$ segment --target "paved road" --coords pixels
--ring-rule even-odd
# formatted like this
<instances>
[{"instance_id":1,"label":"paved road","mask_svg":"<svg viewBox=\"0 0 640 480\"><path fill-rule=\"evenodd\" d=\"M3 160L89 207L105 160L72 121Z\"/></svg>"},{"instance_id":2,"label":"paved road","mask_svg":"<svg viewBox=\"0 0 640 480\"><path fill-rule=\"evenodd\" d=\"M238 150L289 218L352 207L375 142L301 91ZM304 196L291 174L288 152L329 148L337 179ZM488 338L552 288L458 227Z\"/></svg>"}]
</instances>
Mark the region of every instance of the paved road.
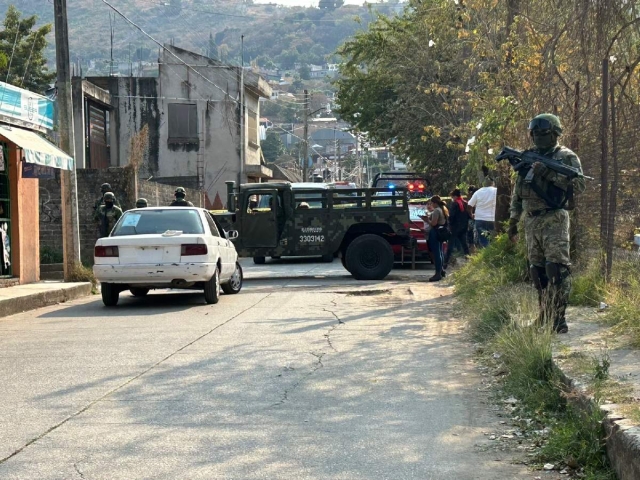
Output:
<instances>
[{"instance_id":1,"label":"paved road","mask_svg":"<svg viewBox=\"0 0 640 480\"><path fill-rule=\"evenodd\" d=\"M461 325L451 317L451 289L446 286L404 281L356 282L344 274L338 264L285 263L263 267L247 266L248 281L239 296L223 296L216 306L204 305L201 293L153 293L142 300L125 295L116 309L105 309L97 296L0 320L0 479L427 479L468 480L532 478L499 452L482 453L480 447L491 442L482 434L499 424L479 392L480 379L459 330ZM283 275L305 267L314 274ZM281 272L280 278L272 272L261 279L258 270Z\"/></svg>"}]
</instances>

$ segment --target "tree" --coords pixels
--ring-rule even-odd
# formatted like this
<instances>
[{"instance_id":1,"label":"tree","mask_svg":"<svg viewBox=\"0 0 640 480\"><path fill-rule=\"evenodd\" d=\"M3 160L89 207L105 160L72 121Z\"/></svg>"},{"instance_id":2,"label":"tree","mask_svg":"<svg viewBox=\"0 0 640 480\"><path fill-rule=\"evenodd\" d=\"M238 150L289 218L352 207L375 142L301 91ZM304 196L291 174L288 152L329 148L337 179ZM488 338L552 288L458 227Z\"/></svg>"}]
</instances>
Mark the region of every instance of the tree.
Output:
<instances>
[{"instance_id":1,"label":"tree","mask_svg":"<svg viewBox=\"0 0 640 480\"><path fill-rule=\"evenodd\" d=\"M16 86L39 93L43 92L48 89L50 84L55 79L55 73L48 70L44 53L47 44L46 35L51 32L52 26L48 24L34 29L37 19L36 15L21 19L21 14L14 5L9 5L4 22L4 29L0 34L0 79Z\"/></svg>"},{"instance_id":2,"label":"tree","mask_svg":"<svg viewBox=\"0 0 640 480\"><path fill-rule=\"evenodd\" d=\"M309 65L305 64L303 64L298 71L301 79L304 80L310 80L310 69Z\"/></svg>"},{"instance_id":3,"label":"tree","mask_svg":"<svg viewBox=\"0 0 640 480\"><path fill-rule=\"evenodd\" d=\"M269 132L265 140L261 142L261 147L265 160L270 163L274 162L277 158L285 152L285 148L280 137L277 133L273 132Z\"/></svg>"}]
</instances>

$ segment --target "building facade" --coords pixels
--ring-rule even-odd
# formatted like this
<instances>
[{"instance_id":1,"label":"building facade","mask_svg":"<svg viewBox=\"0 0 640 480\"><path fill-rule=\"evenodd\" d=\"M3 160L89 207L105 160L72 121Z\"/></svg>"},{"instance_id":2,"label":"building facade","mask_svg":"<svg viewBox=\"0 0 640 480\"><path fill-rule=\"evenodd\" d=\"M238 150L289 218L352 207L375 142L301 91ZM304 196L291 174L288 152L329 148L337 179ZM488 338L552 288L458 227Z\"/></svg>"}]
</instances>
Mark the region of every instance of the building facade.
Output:
<instances>
[{"instance_id":1,"label":"building facade","mask_svg":"<svg viewBox=\"0 0 640 480\"><path fill-rule=\"evenodd\" d=\"M194 188L204 192L208 205L214 208L223 208L226 190L225 181L257 182L271 178L272 173L265 165L260 151L259 128L259 98L271 96L271 89L265 80L249 70L244 70L174 46L166 45L159 60L159 77L92 77L74 80L75 116L81 119L75 126L76 132L79 169L124 166L137 163L139 176L160 182ZM104 154L108 160L108 166L102 159Z\"/></svg>"},{"instance_id":2,"label":"building facade","mask_svg":"<svg viewBox=\"0 0 640 480\"><path fill-rule=\"evenodd\" d=\"M52 178L55 169L73 170L75 161L44 138L43 134L51 134L53 129L54 105L49 99L31 92L0 82L0 286L38 282L40 273L39 214L39 178Z\"/></svg>"}]
</instances>

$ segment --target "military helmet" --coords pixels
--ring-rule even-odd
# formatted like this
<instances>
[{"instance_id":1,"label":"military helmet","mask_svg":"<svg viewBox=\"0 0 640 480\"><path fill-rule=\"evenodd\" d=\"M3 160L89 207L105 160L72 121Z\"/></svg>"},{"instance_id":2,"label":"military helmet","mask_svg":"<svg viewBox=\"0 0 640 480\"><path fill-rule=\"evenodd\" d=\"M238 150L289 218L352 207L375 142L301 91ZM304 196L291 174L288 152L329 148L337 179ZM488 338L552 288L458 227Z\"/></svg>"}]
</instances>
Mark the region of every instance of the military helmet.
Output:
<instances>
[{"instance_id":1,"label":"military helmet","mask_svg":"<svg viewBox=\"0 0 640 480\"><path fill-rule=\"evenodd\" d=\"M111 192L107 192L103 194L103 199L105 202L108 201L115 202L115 195Z\"/></svg>"},{"instance_id":2,"label":"military helmet","mask_svg":"<svg viewBox=\"0 0 640 480\"><path fill-rule=\"evenodd\" d=\"M148 205L147 199L143 198L139 198L136 202L136 208L146 208Z\"/></svg>"},{"instance_id":3,"label":"military helmet","mask_svg":"<svg viewBox=\"0 0 640 480\"><path fill-rule=\"evenodd\" d=\"M182 187L177 187L175 191L175 194L180 194L184 195L186 194L186 190Z\"/></svg>"},{"instance_id":4,"label":"military helmet","mask_svg":"<svg viewBox=\"0 0 640 480\"><path fill-rule=\"evenodd\" d=\"M558 135L562 134L562 126L560 120L556 115L550 114L539 114L530 121L528 129L531 131L538 129L541 130L551 130L558 134Z\"/></svg>"},{"instance_id":5,"label":"military helmet","mask_svg":"<svg viewBox=\"0 0 640 480\"><path fill-rule=\"evenodd\" d=\"M101 190L103 193L110 192L111 190L111 185L108 183L103 183L101 186Z\"/></svg>"}]
</instances>

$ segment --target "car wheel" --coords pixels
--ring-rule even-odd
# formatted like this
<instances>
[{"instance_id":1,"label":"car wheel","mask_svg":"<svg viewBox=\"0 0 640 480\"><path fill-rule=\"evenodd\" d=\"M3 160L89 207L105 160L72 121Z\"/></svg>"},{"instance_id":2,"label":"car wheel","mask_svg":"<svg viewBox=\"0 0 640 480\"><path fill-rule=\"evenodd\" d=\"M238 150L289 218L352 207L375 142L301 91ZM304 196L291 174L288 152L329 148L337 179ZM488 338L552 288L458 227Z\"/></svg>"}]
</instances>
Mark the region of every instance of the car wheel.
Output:
<instances>
[{"instance_id":1,"label":"car wheel","mask_svg":"<svg viewBox=\"0 0 640 480\"><path fill-rule=\"evenodd\" d=\"M101 283L101 293L103 302L105 306L110 307L116 306L118 302L120 290L117 284L109 283Z\"/></svg>"},{"instance_id":2,"label":"car wheel","mask_svg":"<svg viewBox=\"0 0 640 480\"><path fill-rule=\"evenodd\" d=\"M208 281L204 283L204 292L205 300L207 304L214 304L218 303L220 295L220 282L219 271L217 267L216 268L213 277Z\"/></svg>"},{"instance_id":3,"label":"car wheel","mask_svg":"<svg viewBox=\"0 0 640 480\"><path fill-rule=\"evenodd\" d=\"M255 256L257 257L253 257L254 264L261 265L261 264L265 264L266 258L263 256Z\"/></svg>"},{"instance_id":4,"label":"car wheel","mask_svg":"<svg viewBox=\"0 0 640 480\"><path fill-rule=\"evenodd\" d=\"M358 237L351 242L347 249L346 260L347 269L357 280L380 280L386 277L393 267L394 258L393 251L390 244L386 240L379 236L374 234L366 234Z\"/></svg>"},{"instance_id":5,"label":"car wheel","mask_svg":"<svg viewBox=\"0 0 640 480\"><path fill-rule=\"evenodd\" d=\"M322 255L321 260L325 263L329 263L333 262L334 255L331 253L328 254Z\"/></svg>"},{"instance_id":6,"label":"car wheel","mask_svg":"<svg viewBox=\"0 0 640 480\"><path fill-rule=\"evenodd\" d=\"M141 297L145 296L149 293L150 289L148 288L144 288L136 287L134 288L130 288L130 291L133 296L137 297Z\"/></svg>"},{"instance_id":7,"label":"car wheel","mask_svg":"<svg viewBox=\"0 0 640 480\"><path fill-rule=\"evenodd\" d=\"M222 289L225 294L235 294L239 293L242 287L243 281L243 273L241 265L236 261L235 271L229 281L222 284Z\"/></svg>"}]
</instances>

